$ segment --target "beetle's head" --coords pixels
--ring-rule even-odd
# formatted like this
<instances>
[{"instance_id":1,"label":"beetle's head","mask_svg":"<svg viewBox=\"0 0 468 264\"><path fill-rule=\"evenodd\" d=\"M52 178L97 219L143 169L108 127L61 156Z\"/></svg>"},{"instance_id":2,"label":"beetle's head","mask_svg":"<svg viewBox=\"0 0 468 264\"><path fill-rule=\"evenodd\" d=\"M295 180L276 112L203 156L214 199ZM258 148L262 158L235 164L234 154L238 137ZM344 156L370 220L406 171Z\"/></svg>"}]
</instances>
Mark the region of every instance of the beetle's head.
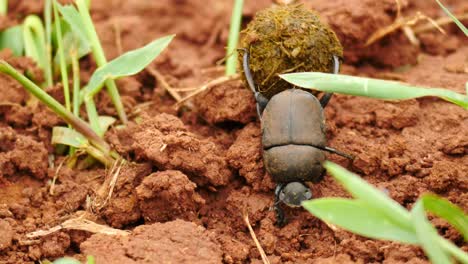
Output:
<instances>
[{"instance_id":1,"label":"beetle's head","mask_svg":"<svg viewBox=\"0 0 468 264\"><path fill-rule=\"evenodd\" d=\"M291 182L284 186L279 192L279 200L291 207L297 207L301 206L301 203L312 198L312 192L307 186L300 182Z\"/></svg>"}]
</instances>

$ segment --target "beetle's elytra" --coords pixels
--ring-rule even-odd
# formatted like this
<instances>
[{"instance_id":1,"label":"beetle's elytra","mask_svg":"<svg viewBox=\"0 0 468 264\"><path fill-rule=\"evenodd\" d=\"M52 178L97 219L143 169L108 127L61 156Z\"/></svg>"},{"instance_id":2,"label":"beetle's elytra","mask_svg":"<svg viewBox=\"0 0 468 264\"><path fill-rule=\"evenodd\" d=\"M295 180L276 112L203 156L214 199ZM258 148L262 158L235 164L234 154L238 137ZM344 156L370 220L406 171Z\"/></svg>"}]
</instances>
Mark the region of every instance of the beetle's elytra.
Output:
<instances>
[{"instance_id":1,"label":"beetle's elytra","mask_svg":"<svg viewBox=\"0 0 468 264\"><path fill-rule=\"evenodd\" d=\"M262 119L262 142L264 151L263 156L265 166L268 172L273 178L275 182L282 183L286 183L296 181L318 181L323 173L322 163L325 159L324 152L316 147L325 147L326 143L324 116L322 108L317 98L310 93L297 89L289 89L275 95L269 102L263 112Z\"/></svg>"}]
</instances>

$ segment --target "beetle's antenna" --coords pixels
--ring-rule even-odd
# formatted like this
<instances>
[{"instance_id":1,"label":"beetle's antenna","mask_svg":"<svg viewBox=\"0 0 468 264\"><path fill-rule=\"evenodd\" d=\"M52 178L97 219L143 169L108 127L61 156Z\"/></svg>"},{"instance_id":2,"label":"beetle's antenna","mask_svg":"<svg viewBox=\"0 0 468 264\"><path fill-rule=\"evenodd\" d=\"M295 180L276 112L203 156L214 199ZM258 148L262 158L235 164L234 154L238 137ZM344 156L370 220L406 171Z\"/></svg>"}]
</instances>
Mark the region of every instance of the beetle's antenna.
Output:
<instances>
[{"instance_id":1,"label":"beetle's antenna","mask_svg":"<svg viewBox=\"0 0 468 264\"><path fill-rule=\"evenodd\" d=\"M320 105L321 103L322 108L325 108L328 103L330 100L333 94L334 93L325 93L320 100ZM334 67L333 72L334 74L338 74L340 69L340 63L338 57L335 55L333 55Z\"/></svg>"}]
</instances>

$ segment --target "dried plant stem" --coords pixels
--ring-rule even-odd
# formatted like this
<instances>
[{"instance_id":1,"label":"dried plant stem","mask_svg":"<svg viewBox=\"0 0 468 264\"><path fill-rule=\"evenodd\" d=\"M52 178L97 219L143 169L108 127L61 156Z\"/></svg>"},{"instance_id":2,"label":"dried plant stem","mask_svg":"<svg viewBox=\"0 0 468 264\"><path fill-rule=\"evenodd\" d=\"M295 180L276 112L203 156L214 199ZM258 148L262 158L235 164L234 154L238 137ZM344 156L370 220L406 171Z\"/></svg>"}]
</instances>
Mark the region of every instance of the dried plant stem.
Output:
<instances>
[{"instance_id":1,"label":"dried plant stem","mask_svg":"<svg viewBox=\"0 0 468 264\"><path fill-rule=\"evenodd\" d=\"M178 106L183 103L189 99L206 90L214 86L230 81L235 80L240 78L240 74L233 74L235 75L224 76L220 77L209 82L197 89L192 92L180 100L176 105Z\"/></svg>"},{"instance_id":2,"label":"dried plant stem","mask_svg":"<svg viewBox=\"0 0 468 264\"><path fill-rule=\"evenodd\" d=\"M435 20L434 19L434 23L430 23L430 22L426 24L416 27L412 30L417 34L432 30L437 29L437 28L434 24L438 25L439 27L453 23L454 23L454 19L453 21L450 17L441 17ZM464 13L466 14L459 15L458 18L460 20L467 20L468 18L468 13Z\"/></svg>"},{"instance_id":3,"label":"dried plant stem","mask_svg":"<svg viewBox=\"0 0 468 264\"><path fill-rule=\"evenodd\" d=\"M39 230L26 234L26 238L33 238L46 236L50 234L54 233L63 229L79 230L86 231L93 233L97 233L109 235L126 236L131 234L127 231L111 228L111 227L95 223L95 222L85 219L82 217L77 218L69 219L61 224L46 230Z\"/></svg>"},{"instance_id":4,"label":"dried plant stem","mask_svg":"<svg viewBox=\"0 0 468 264\"><path fill-rule=\"evenodd\" d=\"M153 68L149 67L148 69L147 67L148 72L156 78L160 83L163 88L178 102L180 102L182 99L179 93L168 84L164 76L157 70Z\"/></svg>"},{"instance_id":5,"label":"dried plant stem","mask_svg":"<svg viewBox=\"0 0 468 264\"><path fill-rule=\"evenodd\" d=\"M264 264L270 264L269 260L266 255L256 236L254 231L250 224L247 211L246 213L245 211L243 214L243 219L247 226L249 230L251 236L254 241L259 252L261 256L262 260Z\"/></svg>"}]
</instances>

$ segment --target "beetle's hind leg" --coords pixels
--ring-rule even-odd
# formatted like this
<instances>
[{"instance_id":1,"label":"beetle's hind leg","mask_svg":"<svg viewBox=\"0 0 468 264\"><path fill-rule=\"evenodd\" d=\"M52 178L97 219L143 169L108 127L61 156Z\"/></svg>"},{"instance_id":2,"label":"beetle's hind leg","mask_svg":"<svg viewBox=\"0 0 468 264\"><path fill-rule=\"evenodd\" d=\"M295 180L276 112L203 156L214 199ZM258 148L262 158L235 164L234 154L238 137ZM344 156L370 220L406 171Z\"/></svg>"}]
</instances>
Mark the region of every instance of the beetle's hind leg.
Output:
<instances>
[{"instance_id":1,"label":"beetle's hind leg","mask_svg":"<svg viewBox=\"0 0 468 264\"><path fill-rule=\"evenodd\" d=\"M243 66L245 77L250 88L254 94L257 104L257 112L260 118L268 102L268 99L261 94L261 93L256 90L254 81L250 70L249 63L249 53L247 49L240 49L244 52L243 59Z\"/></svg>"},{"instance_id":2,"label":"beetle's hind leg","mask_svg":"<svg viewBox=\"0 0 468 264\"><path fill-rule=\"evenodd\" d=\"M334 93L325 93L320 100L320 105L321 103L322 108L325 108L328 103L330 100L333 94ZM333 55L334 68L333 71L334 74L338 74L340 69L340 65L339 58L335 55Z\"/></svg>"}]
</instances>

